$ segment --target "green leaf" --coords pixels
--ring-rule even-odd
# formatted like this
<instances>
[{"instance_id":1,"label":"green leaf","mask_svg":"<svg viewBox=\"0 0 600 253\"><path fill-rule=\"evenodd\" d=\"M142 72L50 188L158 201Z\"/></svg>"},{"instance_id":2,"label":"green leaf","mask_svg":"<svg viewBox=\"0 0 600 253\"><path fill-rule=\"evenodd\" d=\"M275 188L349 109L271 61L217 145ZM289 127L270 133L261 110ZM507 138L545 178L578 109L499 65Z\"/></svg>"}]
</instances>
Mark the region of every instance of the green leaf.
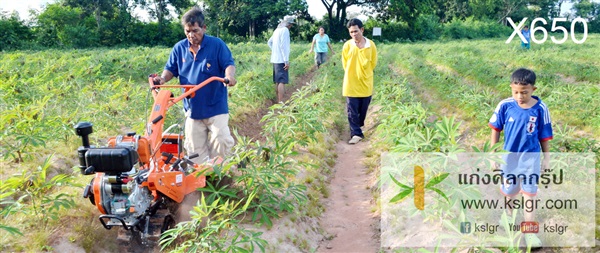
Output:
<instances>
[{"instance_id":1,"label":"green leaf","mask_svg":"<svg viewBox=\"0 0 600 253\"><path fill-rule=\"evenodd\" d=\"M395 184L402 188L408 189L412 189L412 187L410 187L401 183L392 176L391 173L389 174L391 179L392 179Z\"/></svg>"},{"instance_id":2,"label":"green leaf","mask_svg":"<svg viewBox=\"0 0 600 253\"><path fill-rule=\"evenodd\" d=\"M447 197L442 191L438 189L433 187L429 187L428 189L432 190L439 194L441 196L449 203L450 203L449 199Z\"/></svg>"},{"instance_id":3,"label":"green leaf","mask_svg":"<svg viewBox=\"0 0 600 253\"><path fill-rule=\"evenodd\" d=\"M256 194L256 191L254 191L248 196L248 200L247 198L245 205L244 203L242 210L244 210L244 211L248 209L248 207L254 198Z\"/></svg>"},{"instance_id":4,"label":"green leaf","mask_svg":"<svg viewBox=\"0 0 600 253\"><path fill-rule=\"evenodd\" d=\"M441 182L447 177L449 176L449 173L442 173L438 175L430 180L425 187L425 188L429 188L435 185L440 183Z\"/></svg>"},{"instance_id":5,"label":"green leaf","mask_svg":"<svg viewBox=\"0 0 600 253\"><path fill-rule=\"evenodd\" d=\"M7 226L0 224L0 229L4 230L11 234L12 235L19 235L23 236L23 235L18 229L13 227Z\"/></svg>"},{"instance_id":6,"label":"green leaf","mask_svg":"<svg viewBox=\"0 0 600 253\"><path fill-rule=\"evenodd\" d=\"M395 196L388 202L393 203L394 203L402 201L403 199L407 197L412 193L413 189L411 188L409 189L407 189L401 192Z\"/></svg>"}]
</instances>

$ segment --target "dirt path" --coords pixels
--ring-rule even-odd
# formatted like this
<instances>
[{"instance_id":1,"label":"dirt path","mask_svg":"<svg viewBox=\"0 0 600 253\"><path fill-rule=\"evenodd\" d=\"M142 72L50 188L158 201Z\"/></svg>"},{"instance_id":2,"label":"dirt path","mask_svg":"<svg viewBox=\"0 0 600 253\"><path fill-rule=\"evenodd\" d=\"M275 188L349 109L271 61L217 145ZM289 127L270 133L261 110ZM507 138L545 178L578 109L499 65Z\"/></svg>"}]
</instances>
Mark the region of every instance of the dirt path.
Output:
<instances>
[{"instance_id":1,"label":"dirt path","mask_svg":"<svg viewBox=\"0 0 600 253\"><path fill-rule=\"evenodd\" d=\"M378 252L380 244L379 239L378 224L379 220L375 217L371 211L373 205L372 198L369 188L369 176L366 168L361 161L365 158L364 151L369 145L368 141L362 142L355 145L350 145L344 140L336 143L336 150L338 157L334 170L333 178L330 183L330 196L327 200L326 209L320 224L326 231L328 235L324 242L323 240L316 251L325 253L336 252Z\"/></svg>"}]
</instances>

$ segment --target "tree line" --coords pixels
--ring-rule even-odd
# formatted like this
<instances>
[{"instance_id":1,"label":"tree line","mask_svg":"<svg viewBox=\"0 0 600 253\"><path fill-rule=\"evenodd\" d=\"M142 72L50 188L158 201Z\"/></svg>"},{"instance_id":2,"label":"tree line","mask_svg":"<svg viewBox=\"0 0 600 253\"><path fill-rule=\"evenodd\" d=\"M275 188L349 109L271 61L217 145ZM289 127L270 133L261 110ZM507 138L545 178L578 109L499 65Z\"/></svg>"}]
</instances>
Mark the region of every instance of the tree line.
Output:
<instances>
[{"instance_id":1,"label":"tree line","mask_svg":"<svg viewBox=\"0 0 600 253\"><path fill-rule=\"evenodd\" d=\"M349 38L344 23L358 14L347 12L350 6L361 6L368 18L365 23L366 35L375 27L381 27L383 32L377 39L389 41L413 41L443 38L479 38L505 36L513 30L506 22L508 16L516 21L528 18L528 23L538 16L548 20L547 30L551 28L552 19L561 16L561 6L572 3L572 8L566 17L571 20L579 16L587 20L588 32L600 32L600 2L592 0L319 0L327 12L322 19L316 20L308 14L308 6L305 0L207 0L203 1L193 0L60 0L55 3L46 5L40 12L31 10L28 19L21 19L16 12L10 13L0 10L0 50L51 48L80 48L104 46L170 46L184 37L179 18L191 7L197 5L205 10L208 29L207 33L221 38L228 42L261 41L267 40L273 30L284 15L295 15L298 19L298 25L293 27L291 33L294 40L308 42L317 31L319 26L323 26L334 41ZM135 13L135 8L146 10L152 22L145 22ZM577 24L576 29L582 31L582 24Z\"/></svg>"}]
</instances>

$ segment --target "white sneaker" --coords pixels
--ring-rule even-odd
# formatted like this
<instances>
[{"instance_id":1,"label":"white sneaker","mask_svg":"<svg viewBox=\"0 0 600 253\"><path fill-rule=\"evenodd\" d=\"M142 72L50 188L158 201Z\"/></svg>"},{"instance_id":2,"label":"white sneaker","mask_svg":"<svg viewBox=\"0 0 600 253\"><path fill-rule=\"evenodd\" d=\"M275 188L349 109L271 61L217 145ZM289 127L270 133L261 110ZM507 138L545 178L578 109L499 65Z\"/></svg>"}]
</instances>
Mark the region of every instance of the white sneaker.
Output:
<instances>
[{"instance_id":1,"label":"white sneaker","mask_svg":"<svg viewBox=\"0 0 600 253\"><path fill-rule=\"evenodd\" d=\"M354 136L350 139L348 143L351 144L355 144L362 140L363 138L359 136L355 136L357 135Z\"/></svg>"}]
</instances>

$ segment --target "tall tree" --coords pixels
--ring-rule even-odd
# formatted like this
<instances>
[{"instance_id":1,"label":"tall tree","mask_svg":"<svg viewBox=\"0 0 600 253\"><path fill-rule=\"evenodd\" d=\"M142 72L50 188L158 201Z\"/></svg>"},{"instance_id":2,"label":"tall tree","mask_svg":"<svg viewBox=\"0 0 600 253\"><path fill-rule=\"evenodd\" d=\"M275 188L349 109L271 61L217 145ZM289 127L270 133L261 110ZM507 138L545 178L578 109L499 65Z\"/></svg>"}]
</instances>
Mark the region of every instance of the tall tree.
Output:
<instances>
[{"instance_id":1,"label":"tall tree","mask_svg":"<svg viewBox=\"0 0 600 253\"><path fill-rule=\"evenodd\" d=\"M95 34L90 34L88 29L93 28L93 22L90 27L86 27L84 22L82 22L83 10L80 8L74 8L56 3L47 5L43 11L37 16L35 31L36 36L39 43L44 46L74 46L80 47L89 46L90 41ZM88 33L83 32L88 30Z\"/></svg>"},{"instance_id":2,"label":"tall tree","mask_svg":"<svg viewBox=\"0 0 600 253\"><path fill-rule=\"evenodd\" d=\"M175 10L175 13L180 16L188 9L194 5L191 0L135 0L141 7L145 7L152 18L155 18L158 22L158 33L155 37L150 39L166 42L167 41L163 41L167 36L173 32L170 30L169 25L174 18L171 14L169 7Z\"/></svg>"},{"instance_id":3,"label":"tall tree","mask_svg":"<svg viewBox=\"0 0 600 253\"><path fill-rule=\"evenodd\" d=\"M11 49L17 49L21 47L24 43L29 42L34 37L30 28L26 26L25 22L19 18L19 14L15 11L10 14L0 11L0 29L3 33L0 33L0 51Z\"/></svg>"},{"instance_id":4,"label":"tall tree","mask_svg":"<svg viewBox=\"0 0 600 253\"><path fill-rule=\"evenodd\" d=\"M61 2L63 6L74 8L78 8L82 10L82 20L85 17L93 17L96 22L96 34L98 37L101 45L110 46L127 41L133 30L132 25L133 20L132 15L132 11L135 6L141 3L142 0L62 0Z\"/></svg>"},{"instance_id":5,"label":"tall tree","mask_svg":"<svg viewBox=\"0 0 600 253\"><path fill-rule=\"evenodd\" d=\"M384 1L379 1L376 3L370 5L374 5L377 11L384 14L385 19L397 21L401 21L407 23L409 29L414 30L417 21L419 16L426 15L436 14L440 8L435 0L386 0Z\"/></svg>"},{"instance_id":6,"label":"tall tree","mask_svg":"<svg viewBox=\"0 0 600 253\"><path fill-rule=\"evenodd\" d=\"M148 8L148 11L152 18L156 18L159 24L159 28L165 25L171 18L171 14L168 7L172 7L175 11L177 15L181 15L188 9L194 5L191 0L135 0L140 2L139 4Z\"/></svg>"},{"instance_id":7,"label":"tall tree","mask_svg":"<svg viewBox=\"0 0 600 253\"><path fill-rule=\"evenodd\" d=\"M252 37L257 36L270 27L276 26L279 21L283 16L293 14L301 14L307 12L307 5L305 0L292 0L288 1L268 0L205 0L204 4L207 10L208 17L217 25L217 32L224 31L229 35L246 36Z\"/></svg>"},{"instance_id":8,"label":"tall tree","mask_svg":"<svg viewBox=\"0 0 600 253\"><path fill-rule=\"evenodd\" d=\"M353 6L364 6L366 7L374 5L383 1L379 0L321 0L321 1L327 12L327 22L329 27L328 32L331 37L332 34L335 40L342 35L337 33L343 31L344 37L347 36L345 30L345 24L347 21L347 8Z\"/></svg>"},{"instance_id":9,"label":"tall tree","mask_svg":"<svg viewBox=\"0 0 600 253\"><path fill-rule=\"evenodd\" d=\"M498 13L496 15L497 21L500 23L507 24L507 17L509 17L516 13L520 10L527 8L527 1L523 0L501 0L503 1L499 1L500 5L500 9Z\"/></svg>"},{"instance_id":10,"label":"tall tree","mask_svg":"<svg viewBox=\"0 0 600 253\"><path fill-rule=\"evenodd\" d=\"M523 13L528 13L528 9L529 1L525 0L474 0L470 2L470 6L472 11L473 17L478 20L494 20L507 26L507 17L513 17L511 18L520 17L526 14Z\"/></svg>"},{"instance_id":11,"label":"tall tree","mask_svg":"<svg viewBox=\"0 0 600 253\"><path fill-rule=\"evenodd\" d=\"M592 21L597 20L599 15L600 15L600 3L588 0L578 0L580 1L574 0L575 4L573 6L573 10L575 10L577 16L587 19L588 21Z\"/></svg>"},{"instance_id":12,"label":"tall tree","mask_svg":"<svg viewBox=\"0 0 600 253\"><path fill-rule=\"evenodd\" d=\"M87 16L94 16L98 30L101 30L103 15L106 16L112 17L114 9L113 7L117 5L116 0L63 0L62 3L64 6L68 6L74 8L80 8L84 12L83 14Z\"/></svg>"},{"instance_id":13,"label":"tall tree","mask_svg":"<svg viewBox=\"0 0 600 253\"><path fill-rule=\"evenodd\" d=\"M469 0L451 0L447 1L443 0L437 0L437 9L436 14L440 19L441 22L444 23L451 21L453 19L464 19L472 14L471 9L469 5Z\"/></svg>"},{"instance_id":14,"label":"tall tree","mask_svg":"<svg viewBox=\"0 0 600 253\"><path fill-rule=\"evenodd\" d=\"M532 10L534 17L543 17L550 20L557 17L560 17L561 7L567 0L530 0L528 9Z\"/></svg>"}]
</instances>

